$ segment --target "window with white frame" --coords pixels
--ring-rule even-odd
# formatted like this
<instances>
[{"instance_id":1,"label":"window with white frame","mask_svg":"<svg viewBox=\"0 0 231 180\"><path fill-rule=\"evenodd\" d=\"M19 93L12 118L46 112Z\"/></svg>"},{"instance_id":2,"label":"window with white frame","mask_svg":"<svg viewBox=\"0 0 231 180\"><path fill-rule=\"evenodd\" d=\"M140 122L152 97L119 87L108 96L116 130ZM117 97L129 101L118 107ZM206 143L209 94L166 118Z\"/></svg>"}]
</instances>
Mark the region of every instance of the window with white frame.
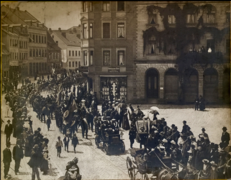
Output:
<instances>
[{"instance_id":1,"label":"window with white frame","mask_svg":"<svg viewBox=\"0 0 231 180\"><path fill-rule=\"evenodd\" d=\"M90 23L89 26L89 37L92 38L93 38L93 23Z\"/></svg>"},{"instance_id":2,"label":"window with white frame","mask_svg":"<svg viewBox=\"0 0 231 180\"><path fill-rule=\"evenodd\" d=\"M103 23L103 38L110 38L110 23Z\"/></svg>"},{"instance_id":3,"label":"window with white frame","mask_svg":"<svg viewBox=\"0 0 231 180\"><path fill-rule=\"evenodd\" d=\"M103 53L103 66L110 66L110 51L108 50L104 50Z\"/></svg>"},{"instance_id":4,"label":"window with white frame","mask_svg":"<svg viewBox=\"0 0 231 180\"><path fill-rule=\"evenodd\" d=\"M69 67L71 67L71 62L69 60Z\"/></svg>"},{"instance_id":5,"label":"window with white frame","mask_svg":"<svg viewBox=\"0 0 231 180\"><path fill-rule=\"evenodd\" d=\"M78 62L76 61L75 63L75 67L78 67Z\"/></svg>"},{"instance_id":6,"label":"window with white frame","mask_svg":"<svg viewBox=\"0 0 231 180\"><path fill-rule=\"evenodd\" d=\"M87 27L87 23L84 23L83 26L83 38L87 39L88 37Z\"/></svg>"},{"instance_id":7,"label":"window with white frame","mask_svg":"<svg viewBox=\"0 0 231 180\"><path fill-rule=\"evenodd\" d=\"M72 63L72 67L74 67L74 60Z\"/></svg>"},{"instance_id":8,"label":"window with white frame","mask_svg":"<svg viewBox=\"0 0 231 180\"><path fill-rule=\"evenodd\" d=\"M69 56L71 56L71 51L69 49Z\"/></svg>"},{"instance_id":9,"label":"window with white frame","mask_svg":"<svg viewBox=\"0 0 231 180\"><path fill-rule=\"evenodd\" d=\"M110 2L108 1L104 1L103 4L103 11L108 12L106 11L110 11Z\"/></svg>"},{"instance_id":10,"label":"window with white frame","mask_svg":"<svg viewBox=\"0 0 231 180\"><path fill-rule=\"evenodd\" d=\"M175 16L173 15L168 15L168 23L171 24L175 24L176 22Z\"/></svg>"},{"instance_id":11,"label":"window with white frame","mask_svg":"<svg viewBox=\"0 0 231 180\"><path fill-rule=\"evenodd\" d=\"M196 23L196 19L195 14L187 14L187 23Z\"/></svg>"},{"instance_id":12,"label":"window with white frame","mask_svg":"<svg viewBox=\"0 0 231 180\"><path fill-rule=\"evenodd\" d=\"M74 58L74 51L72 51L72 55Z\"/></svg>"},{"instance_id":13,"label":"window with white frame","mask_svg":"<svg viewBox=\"0 0 231 180\"><path fill-rule=\"evenodd\" d=\"M117 52L117 56L118 60L117 63L120 67L121 66L125 65L125 51L123 50L118 50Z\"/></svg>"},{"instance_id":14,"label":"window with white frame","mask_svg":"<svg viewBox=\"0 0 231 180\"><path fill-rule=\"evenodd\" d=\"M117 26L117 30L118 36L116 37L120 38L124 38L125 36L125 24L123 23L118 23Z\"/></svg>"},{"instance_id":15,"label":"window with white frame","mask_svg":"<svg viewBox=\"0 0 231 180\"><path fill-rule=\"evenodd\" d=\"M84 66L87 66L88 62L87 64L87 51L84 51Z\"/></svg>"},{"instance_id":16,"label":"window with white frame","mask_svg":"<svg viewBox=\"0 0 231 180\"><path fill-rule=\"evenodd\" d=\"M91 49L90 54L90 58L89 56L90 60L89 58L90 62L90 65L93 65L93 51Z\"/></svg>"}]
</instances>

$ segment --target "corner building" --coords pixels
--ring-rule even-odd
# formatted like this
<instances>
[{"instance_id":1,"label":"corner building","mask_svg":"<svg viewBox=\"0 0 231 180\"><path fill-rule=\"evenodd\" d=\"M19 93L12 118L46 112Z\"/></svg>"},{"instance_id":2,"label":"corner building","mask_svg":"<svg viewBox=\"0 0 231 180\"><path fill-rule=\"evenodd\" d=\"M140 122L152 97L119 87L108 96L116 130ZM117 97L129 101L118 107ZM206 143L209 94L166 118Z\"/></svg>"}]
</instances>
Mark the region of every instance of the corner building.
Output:
<instances>
[{"instance_id":1,"label":"corner building","mask_svg":"<svg viewBox=\"0 0 231 180\"><path fill-rule=\"evenodd\" d=\"M202 3L196 1L188 3L184 1L177 2L157 1L153 2L149 1L140 1L130 2L126 1L114 2L106 1L104 2L82 2L82 8L83 12L81 12L83 65L88 67L88 74L91 79L90 87L96 92L100 98L108 97L110 93L115 94L119 99L124 96L127 101L138 103L177 103L182 95L181 81L188 81L184 83L184 101L192 104L197 96L202 95L208 103L217 103L226 101L230 101L230 14L230 7L229 3L210 2L208 1ZM184 71L179 67L184 63L185 67ZM181 80L181 75L183 71L185 79ZM187 64L192 64L192 66L187 66Z\"/></svg>"}]
</instances>

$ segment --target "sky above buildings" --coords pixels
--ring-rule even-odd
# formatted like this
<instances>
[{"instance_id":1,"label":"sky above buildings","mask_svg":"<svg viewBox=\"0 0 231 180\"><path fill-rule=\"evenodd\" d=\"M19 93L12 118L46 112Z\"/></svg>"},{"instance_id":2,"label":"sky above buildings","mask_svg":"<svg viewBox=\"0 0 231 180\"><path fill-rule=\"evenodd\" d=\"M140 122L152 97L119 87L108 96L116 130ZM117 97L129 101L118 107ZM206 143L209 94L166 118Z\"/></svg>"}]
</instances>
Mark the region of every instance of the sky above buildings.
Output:
<instances>
[{"instance_id":1,"label":"sky above buildings","mask_svg":"<svg viewBox=\"0 0 231 180\"><path fill-rule=\"evenodd\" d=\"M52 2L46 1L42 2L36 1L38 2L20 1L11 1L13 2L5 1L1 1L1 5L8 5L12 8L14 8L18 6L20 10L26 10L36 18L42 23L44 23L46 27L54 29L58 29L59 27L62 29L67 29L73 26L77 26L80 24L80 20L81 16L80 17L81 7L81 1L62 1Z\"/></svg>"}]
</instances>

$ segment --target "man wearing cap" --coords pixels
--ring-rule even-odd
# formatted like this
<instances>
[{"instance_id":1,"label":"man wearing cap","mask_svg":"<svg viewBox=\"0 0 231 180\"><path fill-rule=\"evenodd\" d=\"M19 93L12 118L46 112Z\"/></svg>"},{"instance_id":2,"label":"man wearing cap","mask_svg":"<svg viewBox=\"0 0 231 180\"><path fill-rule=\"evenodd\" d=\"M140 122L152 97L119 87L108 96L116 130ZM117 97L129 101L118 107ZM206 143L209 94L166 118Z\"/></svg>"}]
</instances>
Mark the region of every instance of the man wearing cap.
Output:
<instances>
[{"instance_id":1,"label":"man wearing cap","mask_svg":"<svg viewBox=\"0 0 231 180\"><path fill-rule=\"evenodd\" d=\"M21 146L19 141L17 141L16 144L13 149L13 158L15 161L15 173L17 176L18 171L19 173L20 162L24 155L23 154L23 150Z\"/></svg>"},{"instance_id":2,"label":"man wearing cap","mask_svg":"<svg viewBox=\"0 0 231 180\"><path fill-rule=\"evenodd\" d=\"M230 138L230 134L227 132L227 128L225 127L222 128L223 132L221 138L222 147L223 149L227 147L229 144Z\"/></svg>"},{"instance_id":3,"label":"man wearing cap","mask_svg":"<svg viewBox=\"0 0 231 180\"><path fill-rule=\"evenodd\" d=\"M8 120L6 126L5 124L5 129L4 133L6 134L6 142L10 142L10 137L12 133L13 129L13 127L11 123L10 125L10 120Z\"/></svg>"},{"instance_id":4,"label":"man wearing cap","mask_svg":"<svg viewBox=\"0 0 231 180\"><path fill-rule=\"evenodd\" d=\"M187 123L184 119L183 124L182 132L180 133L186 133L189 126L185 123Z\"/></svg>"},{"instance_id":5,"label":"man wearing cap","mask_svg":"<svg viewBox=\"0 0 231 180\"><path fill-rule=\"evenodd\" d=\"M198 135L200 136L205 137L207 137L209 140L209 137L207 133L205 133L205 128L202 128L202 133Z\"/></svg>"},{"instance_id":6,"label":"man wearing cap","mask_svg":"<svg viewBox=\"0 0 231 180\"><path fill-rule=\"evenodd\" d=\"M4 177L6 180L9 171L11 160L12 162L12 155L10 149L10 142L7 142L6 145L6 147L3 151L3 156L4 170Z\"/></svg>"}]
</instances>

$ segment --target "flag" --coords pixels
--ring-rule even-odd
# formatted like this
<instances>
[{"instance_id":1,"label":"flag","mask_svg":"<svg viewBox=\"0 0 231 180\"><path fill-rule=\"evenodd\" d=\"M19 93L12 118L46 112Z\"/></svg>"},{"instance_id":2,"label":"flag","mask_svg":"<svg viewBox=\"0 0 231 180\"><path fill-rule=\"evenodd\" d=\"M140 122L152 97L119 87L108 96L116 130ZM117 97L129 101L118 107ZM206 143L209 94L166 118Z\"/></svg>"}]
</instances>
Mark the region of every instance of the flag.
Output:
<instances>
[{"instance_id":1,"label":"flag","mask_svg":"<svg viewBox=\"0 0 231 180\"><path fill-rule=\"evenodd\" d=\"M65 63L67 62L66 51L66 49L62 49L64 50L61 50L62 62Z\"/></svg>"}]
</instances>

